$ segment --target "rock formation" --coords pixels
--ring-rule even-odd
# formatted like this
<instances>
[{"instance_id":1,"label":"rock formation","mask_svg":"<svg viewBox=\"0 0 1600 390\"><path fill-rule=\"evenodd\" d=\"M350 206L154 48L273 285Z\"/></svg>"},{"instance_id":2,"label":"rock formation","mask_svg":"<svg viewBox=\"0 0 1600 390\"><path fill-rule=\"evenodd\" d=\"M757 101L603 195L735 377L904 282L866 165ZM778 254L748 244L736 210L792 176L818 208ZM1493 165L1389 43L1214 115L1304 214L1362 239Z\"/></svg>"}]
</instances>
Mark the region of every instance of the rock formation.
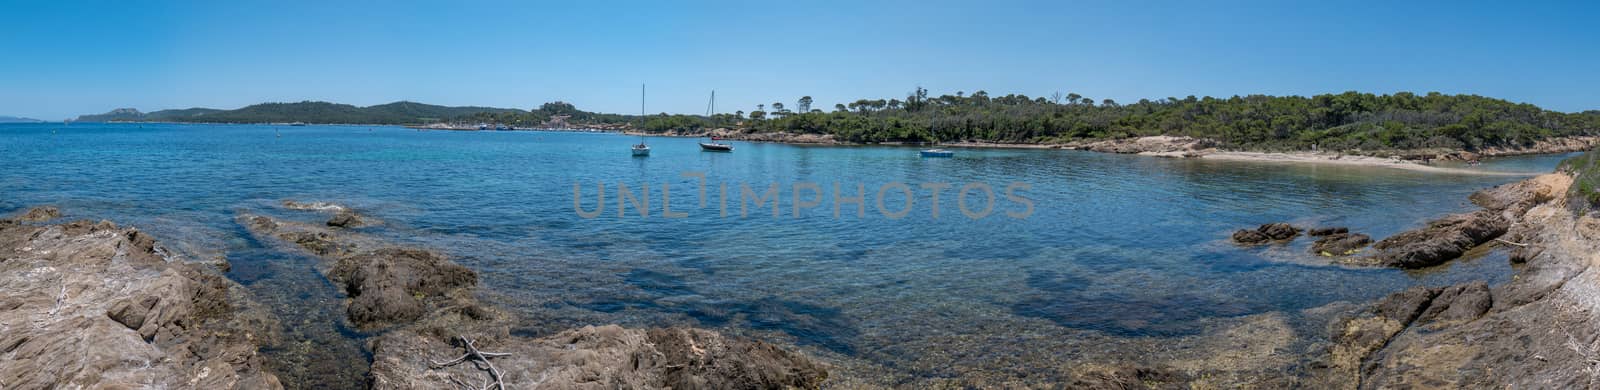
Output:
<instances>
[{"instance_id":1,"label":"rock formation","mask_svg":"<svg viewBox=\"0 0 1600 390\"><path fill-rule=\"evenodd\" d=\"M31 209L21 215L14 218L15 221L22 222L44 222L58 218L61 216L59 209L53 206L39 206Z\"/></svg>"},{"instance_id":2,"label":"rock formation","mask_svg":"<svg viewBox=\"0 0 1600 390\"><path fill-rule=\"evenodd\" d=\"M490 359L507 388L818 388L827 377L827 368L807 357L761 341L725 336L710 330L678 328L662 329L631 329L614 326L586 327L537 338L510 334L515 316L479 302L473 292L478 281L474 272L431 250L398 246L358 232L246 214L238 220L258 238L294 245L324 260L323 273L349 296L348 318L360 328L381 332L369 340L374 360L371 372L372 388L383 389L482 387L493 377L473 364L438 365L462 355L465 340L472 340L478 350L507 354Z\"/></svg>"},{"instance_id":3,"label":"rock formation","mask_svg":"<svg viewBox=\"0 0 1600 390\"><path fill-rule=\"evenodd\" d=\"M1244 245L1255 245L1262 244L1274 241L1283 241L1292 239L1300 234L1302 230L1286 223L1268 223L1260 226L1255 230L1242 229L1235 232L1231 237L1234 242Z\"/></svg>"},{"instance_id":4,"label":"rock formation","mask_svg":"<svg viewBox=\"0 0 1600 390\"><path fill-rule=\"evenodd\" d=\"M133 228L120 228L109 222L78 222L39 226L0 219L0 389L99 388L268 389L281 388L275 376L265 371L257 346L273 341L273 322L247 298L248 294L210 267L173 261L160 255L155 239ZM28 213L24 220L37 220L36 215L57 215L53 208L44 214Z\"/></svg>"},{"instance_id":5,"label":"rock formation","mask_svg":"<svg viewBox=\"0 0 1600 390\"><path fill-rule=\"evenodd\" d=\"M1572 178L1556 173L1502 188L1523 188L1527 197L1544 200L1543 193L1558 194L1519 213L1516 223L1526 262L1512 281L1491 288L1481 281L1442 287L1419 287L1391 295L1359 314L1333 323L1328 374L1330 386L1368 388L1593 388L1600 379L1600 326L1600 268L1600 219L1573 214L1563 206L1561 197ZM1501 217L1496 210L1485 210L1497 218ZM1495 204L1521 204L1517 201Z\"/></svg>"}]
</instances>

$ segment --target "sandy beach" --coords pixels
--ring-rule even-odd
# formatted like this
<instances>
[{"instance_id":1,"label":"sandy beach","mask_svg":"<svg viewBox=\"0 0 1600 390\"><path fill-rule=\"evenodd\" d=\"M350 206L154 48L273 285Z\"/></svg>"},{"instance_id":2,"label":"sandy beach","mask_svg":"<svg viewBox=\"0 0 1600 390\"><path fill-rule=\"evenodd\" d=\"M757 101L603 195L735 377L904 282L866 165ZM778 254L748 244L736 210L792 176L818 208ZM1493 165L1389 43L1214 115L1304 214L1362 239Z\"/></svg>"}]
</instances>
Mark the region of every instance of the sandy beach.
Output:
<instances>
[{"instance_id":1,"label":"sandy beach","mask_svg":"<svg viewBox=\"0 0 1600 390\"><path fill-rule=\"evenodd\" d=\"M1207 160L1282 163L1316 164L1346 166L1379 167L1434 173L1506 176L1534 176L1538 173L1506 172L1489 171L1469 168L1439 167L1402 159L1328 153L1297 152L1287 153L1217 151L1204 154L1198 157Z\"/></svg>"}]
</instances>

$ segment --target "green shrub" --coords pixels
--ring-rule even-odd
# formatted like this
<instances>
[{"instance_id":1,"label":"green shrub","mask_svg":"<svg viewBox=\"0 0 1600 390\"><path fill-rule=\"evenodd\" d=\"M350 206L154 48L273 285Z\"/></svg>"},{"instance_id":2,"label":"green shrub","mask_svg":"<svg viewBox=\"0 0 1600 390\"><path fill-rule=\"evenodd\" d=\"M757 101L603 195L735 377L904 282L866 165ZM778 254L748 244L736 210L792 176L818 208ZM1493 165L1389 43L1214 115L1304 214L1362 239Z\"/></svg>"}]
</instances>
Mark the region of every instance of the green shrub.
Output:
<instances>
[{"instance_id":1,"label":"green shrub","mask_svg":"<svg viewBox=\"0 0 1600 390\"><path fill-rule=\"evenodd\" d=\"M1559 166L1559 170L1573 174L1576 179L1569 190L1569 205L1576 211L1583 214L1600 207L1600 148L1575 157L1564 160Z\"/></svg>"}]
</instances>

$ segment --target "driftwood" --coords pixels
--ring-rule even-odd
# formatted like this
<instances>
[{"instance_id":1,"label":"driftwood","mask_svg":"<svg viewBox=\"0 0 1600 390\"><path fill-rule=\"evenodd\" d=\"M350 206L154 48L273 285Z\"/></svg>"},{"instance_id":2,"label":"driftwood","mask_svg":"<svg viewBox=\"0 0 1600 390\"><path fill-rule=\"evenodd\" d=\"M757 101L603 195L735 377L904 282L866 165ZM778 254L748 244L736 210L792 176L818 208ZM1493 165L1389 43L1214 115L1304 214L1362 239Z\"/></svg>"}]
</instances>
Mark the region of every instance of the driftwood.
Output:
<instances>
[{"instance_id":1,"label":"driftwood","mask_svg":"<svg viewBox=\"0 0 1600 390\"><path fill-rule=\"evenodd\" d=\"M471 340L463 336L458 336L466 352L458 358L445 362L432 362L433 368L444 368L460 364L467 361L480 362L484 365L479 369L486 369L490 374L490 379L481 386L471 386L452 376L448 379L464 389L475 390L487 390L492 389L505 390L502 373L488 360L492 358L510 356L510 353L502 353L484 352L477 349Z\"/></svg>"},{"instance_id":2,"label":"driftwood","mask_svg":"<svg viewBox=\"0 0 1600 390\"><path fill-rule=\"evenodd\" d=\"M1528 245L1529 244L1512 242L1507 240L1497 238L1494 240L1502 243L1519 247L1527 247Z\"/></svg>"}]
</instances>

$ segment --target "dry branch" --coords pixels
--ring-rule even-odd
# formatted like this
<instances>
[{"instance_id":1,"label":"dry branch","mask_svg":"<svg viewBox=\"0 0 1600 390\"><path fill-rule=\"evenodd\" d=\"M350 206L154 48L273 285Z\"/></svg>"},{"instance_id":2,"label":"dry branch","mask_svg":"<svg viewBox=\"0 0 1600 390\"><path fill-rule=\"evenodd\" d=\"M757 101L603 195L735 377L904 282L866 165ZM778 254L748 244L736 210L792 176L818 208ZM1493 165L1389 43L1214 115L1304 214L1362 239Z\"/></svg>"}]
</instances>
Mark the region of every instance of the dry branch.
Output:
<instances>
[{"instance_id":1,"label":"dry branch","mask_svg":"<svg viewBox=\"0 0 1600 390\"><path fill-rule=\"evenodd\" d=\"M468 389L486 390L490 389L505 390L502 373L488 360L492 358L510 356L510 353L502 353L484 352L477 349L471 340L463 336L458 336L466 352L458 358L445 362L432 362L433 368L443 368L460 364L467 361L482 362L492 377L481 387L473 387L453 377L448 378L454 383Z\"/></svg>"}]
</instances>

